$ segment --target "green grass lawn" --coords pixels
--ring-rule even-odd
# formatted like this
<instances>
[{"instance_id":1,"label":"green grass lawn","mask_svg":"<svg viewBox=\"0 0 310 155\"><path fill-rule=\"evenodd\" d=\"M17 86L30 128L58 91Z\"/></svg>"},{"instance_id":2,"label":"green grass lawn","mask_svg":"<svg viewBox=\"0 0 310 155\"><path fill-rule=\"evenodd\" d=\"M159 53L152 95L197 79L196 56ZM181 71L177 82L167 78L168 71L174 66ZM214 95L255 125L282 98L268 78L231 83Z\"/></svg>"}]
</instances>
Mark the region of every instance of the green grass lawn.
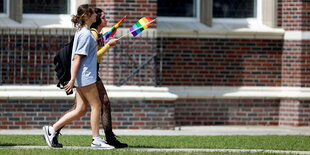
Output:
<instances>
[{"instance_id":1,"label":"green grass lawn","mask_svg":"<svg viewBox=\"0 0 310 155\"><path fill-rule=\"evenodd\" d=\"M119 140L123 142L128 143L130 147L137 148L193 148L216 149L252 149L275 150L289 150L310 151L310 136L120 136ZM166 154L163 152L145 152L122 149L114 150L79 150L57 149L0 149L0 154L76 154L99 154L104 152L104 154ZM42 135L0 135L0 146L35 146L46 146L45 142L42 137ZM59 142L66 146L90 146L91 140L91 136L63 135L59 137ZM175 154L207 154L204 152L192 152L191 153L185 152L181 153L176 151ZM208 153L209 154L226 154L221 152ZM237 154L249 154L247 153L234 153ZM175 153L169 152L167 154L173 154ZM264 155L269 153L260 153Z\"/></svg>"}]
</instances>

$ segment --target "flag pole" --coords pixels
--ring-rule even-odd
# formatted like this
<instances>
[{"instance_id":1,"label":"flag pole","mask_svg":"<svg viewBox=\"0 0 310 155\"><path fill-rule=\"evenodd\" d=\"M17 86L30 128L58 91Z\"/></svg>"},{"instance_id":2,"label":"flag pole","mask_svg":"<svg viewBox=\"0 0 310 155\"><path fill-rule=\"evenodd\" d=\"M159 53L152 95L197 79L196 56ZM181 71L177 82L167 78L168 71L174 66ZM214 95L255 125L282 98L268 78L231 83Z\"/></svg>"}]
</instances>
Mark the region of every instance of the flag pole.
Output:
<instances>
[{"instance_id":1,"label":"flag pole","mask_svg":"<svg viewBox=\"0 0 310 155\"><path fill-rule=\"evenodd\" d=\"M138 30L147 25L155 21L156 19L153 20L141 26L140 27L135 29L120 37L117 39L119 40L124 37L129 35L131 33Z\"/></svg>"},{"instance_id":2,"label":"flag pole","mask_svg":"<svg viewBox=\"0 0 310 155\"><path fill-rule=\"evenodd\" d=\"M118 38L118 40L119 40L124 37L129 35L131 32L128 32L128 33Z\"/></svg>"}]
</instances>

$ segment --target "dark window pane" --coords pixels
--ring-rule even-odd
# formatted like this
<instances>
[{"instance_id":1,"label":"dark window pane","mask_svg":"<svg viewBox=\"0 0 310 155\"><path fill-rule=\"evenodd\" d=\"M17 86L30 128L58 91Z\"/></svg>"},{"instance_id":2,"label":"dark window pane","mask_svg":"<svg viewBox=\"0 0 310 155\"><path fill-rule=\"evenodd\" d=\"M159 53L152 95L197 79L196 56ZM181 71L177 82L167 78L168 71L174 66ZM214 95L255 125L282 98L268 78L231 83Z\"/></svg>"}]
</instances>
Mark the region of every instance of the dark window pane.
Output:
<instances>
[{"instance_id":1,"label":"dark window pane","mask_svg":"<svg viewBox=\"0 0 310 155\"><path fill-rule=\"evenodd\" d=\"M69 13L69 6L68 1L70 0L23 0L23 12L26 13L45 14L65 14Z\"/></svg>"},{"instance_id":2,"label":"dark window pane","mask_svg":"<svg viewBox=\"0 0 310 155\"><path fill-rule=\"evenodd\" d=\"M197 0L157 0L158 6L158 16L169 17L195 17L196 15L196 8L195 1Z\"/></svg>"},{"instance_id":3,"label":"dark window pane","mask_svg":"<svg viewBox=\"0 0 310 155\"><path fill-rule=\"evenodd\" d=\"M4 0L0 0L0 13L3 13L4 11Z\"/></svg>"},{"instance_id":4,"label":"dark window pane","mask_svg":"<svg viewBox=\"0 0 310 155\"><path fill-rule=\"evenodd\" d=\"M220 18L245 18L254 17L254 5L255 1L253 0L214 0L213 3L213 17Z\"/></svg>"}]
</instances>

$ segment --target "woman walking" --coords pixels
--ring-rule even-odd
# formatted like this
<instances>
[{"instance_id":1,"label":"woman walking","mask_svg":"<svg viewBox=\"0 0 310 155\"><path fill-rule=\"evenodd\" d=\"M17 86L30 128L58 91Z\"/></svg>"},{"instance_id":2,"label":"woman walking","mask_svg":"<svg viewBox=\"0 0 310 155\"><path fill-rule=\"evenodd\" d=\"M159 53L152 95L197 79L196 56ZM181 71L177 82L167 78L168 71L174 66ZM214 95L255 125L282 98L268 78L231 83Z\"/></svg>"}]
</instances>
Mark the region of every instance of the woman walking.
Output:
<instances>
[{"instance_id":1,"label":"woman walking","mask_svg":"<svg viewBox=\"0 0 310 155\"><path fill-rule=\"evenodd\" d=\"M96 7L95 12L97 14L96 21L91 26L91 31L94 37L98 40L97 53L97 81L96 83L99 94L100 99L103 107L101 112L102 114L102 123L106 138L107 145L108 144L113 146L116 148L121 148L128 147L128 145L124 143L119 142L116 138L112 130L111 112L111 108L109 99L105 88L99 76L99 65L102 61L102 56L107 52L109 48L115 46L118 40L119 39L110 39L110 41L104 45L102 45L102 41L100 39L99 34L104 26L105 27L107 24L107 20L105 14L102 9Z\"/></svg>"},{"instance_id":2,"label":"woman walking","mask_svg":"<svg viewBox=\"0 0 310 155\"><path fill-rule=\"evenodd\" d=\"M62 147L62 144L58 144L58 137L60 129L67 124L79 118L85 114L87 110L87 105L90 105L91 109L91 117L90 121L92 130L93 139L90 147L106 149L111 149L116 148L103 141L99 134L99 129L101 109L102 104L101 103L96 83L97 79L97 49L96 51L97 41L93 36L90 30L90 25L96 21L96 14L93 8L89 4L85 4L78 7L77 14L73 16L72 21L77 30L76 32L72 49L71 76L69 83L65 87L66 92L70 92L75 85L77 91L76 96L76 104L75 109L67 113L62 117L52 126L44 126L43 129L44 133L44 137L47 143L51 147Z\"/></svg>"}]
</instances>

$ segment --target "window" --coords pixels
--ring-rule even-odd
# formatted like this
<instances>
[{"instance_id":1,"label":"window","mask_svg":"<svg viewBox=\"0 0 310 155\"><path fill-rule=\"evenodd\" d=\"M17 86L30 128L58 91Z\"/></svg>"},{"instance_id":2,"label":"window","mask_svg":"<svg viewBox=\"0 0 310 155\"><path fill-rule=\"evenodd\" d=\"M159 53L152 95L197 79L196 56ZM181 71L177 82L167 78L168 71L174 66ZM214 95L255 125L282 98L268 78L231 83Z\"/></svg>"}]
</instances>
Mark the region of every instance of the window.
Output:
<instances>
[{"instance_id":1,"label":"window","mask_svg":"<svg viewBox=\"0 0 310 155\"><path fill-rule=\"evenodd\" d=\"M158 13L157 11L158 16L165 17L197 17L197 0L159 0L157 1L158 7Z\"/></svg>"},{"instance_id":2,"label":"window","mask_svg":"<svg viewBox=\"0 0 310 155\"><path fill-rule=\"evenodd\" d=\"M4 13L5 12L5 8L6 4L5 5L5 0L0 0L0 13Z\"/></svg>"},{"instance_id":3,"label":"window","mask_svg":"<svg viewBox=\"0 0 310 155\"><path fill-rule=\"evenodd\" d=\"M218 18L252 18L256 16L256 0L213 0L213 17Z\"/></svg>"},{"instance_id":4,"label":"window","mask_svg":"<svg viewBox=\"0 0 310 155\"><path fill-rule=\"evenodd\" d=\"M24 13L33 14L69 14L70 12L70 0L23 0L23 11Z\"/></svg>"}]
</instances>

